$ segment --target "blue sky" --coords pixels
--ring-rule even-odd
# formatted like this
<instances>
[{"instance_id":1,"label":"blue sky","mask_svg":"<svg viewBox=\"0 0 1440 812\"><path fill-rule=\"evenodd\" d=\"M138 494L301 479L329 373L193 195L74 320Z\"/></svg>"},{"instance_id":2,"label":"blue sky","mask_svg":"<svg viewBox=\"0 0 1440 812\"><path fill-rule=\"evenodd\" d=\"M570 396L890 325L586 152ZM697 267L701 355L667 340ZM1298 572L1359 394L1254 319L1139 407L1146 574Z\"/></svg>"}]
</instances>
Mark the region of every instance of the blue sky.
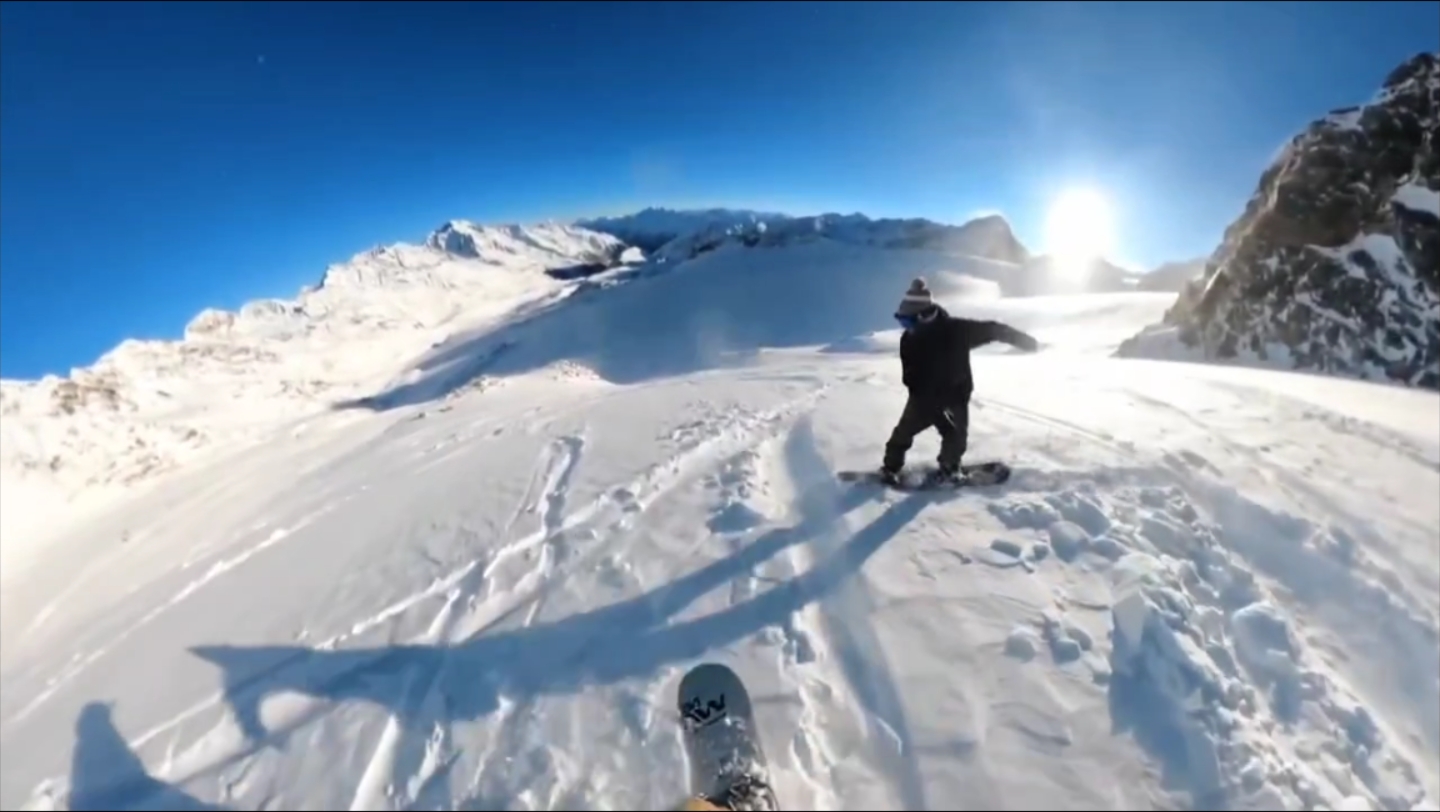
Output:
<instances>
[{"instance_id":1,"label":"blue sky","mask_svg":"<svg viewBox=\"0 0 1440 812\"><path fill-rule=\"evenodd\" d=\"M1437 45L1440 15L1435 2L1281 3L752 3L78 3L46 1L0 7L0 376L29 378L88 364L125 337L170 338L203 306L234 307L259 296L291 297L326 267L380 242L417 241L447 218L516 221L622 212L650 205L720 205L962 220L979 211L1002 210L1028 245L1038 243L1046 205L1058 190L1078 183L1104 191L1115 212L1120 261L1142 266L1207 253L1247 199L1263 167L1295 130L1330 108L1364 101L1399 60Z\"/></svg>"}]
</instances>

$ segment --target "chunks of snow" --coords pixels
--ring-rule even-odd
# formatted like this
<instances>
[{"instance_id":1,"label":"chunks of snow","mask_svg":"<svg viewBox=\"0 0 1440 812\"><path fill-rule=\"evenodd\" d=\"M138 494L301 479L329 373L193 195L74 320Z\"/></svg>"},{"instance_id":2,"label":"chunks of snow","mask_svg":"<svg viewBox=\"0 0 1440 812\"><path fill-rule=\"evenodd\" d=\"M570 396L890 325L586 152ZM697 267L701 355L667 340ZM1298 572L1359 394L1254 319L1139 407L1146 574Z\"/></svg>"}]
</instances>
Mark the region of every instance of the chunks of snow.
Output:
<instances>
[{"instance_id":1,"label":"chunks of snow","mask_svg":"<svg viewBox=\"0 0 1440 812\"><path fill-rule=\"evenodd\" d=\"M1071 560L1087 549L1091 541L1089 533L1075 523L1065 520L1058 520L1049 525L1048 530L1050 545L1057 555L1064 560Z\"/></svg>"}]
</instances>

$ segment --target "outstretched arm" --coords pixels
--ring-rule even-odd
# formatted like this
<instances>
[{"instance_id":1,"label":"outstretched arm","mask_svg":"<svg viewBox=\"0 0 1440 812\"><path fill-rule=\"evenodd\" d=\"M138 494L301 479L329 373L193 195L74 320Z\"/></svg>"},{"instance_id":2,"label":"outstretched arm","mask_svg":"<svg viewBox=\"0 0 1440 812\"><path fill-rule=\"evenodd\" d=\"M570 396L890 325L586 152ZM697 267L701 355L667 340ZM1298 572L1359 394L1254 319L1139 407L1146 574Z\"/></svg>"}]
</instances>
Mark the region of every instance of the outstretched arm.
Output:
<instances>
[{"instance_id":1,"label":"outstretched arm","mask_svg":"<svg viewBox=\"0 0 1440 812\"><path fill-rule=\"evenodd\" d=\"M960 320L963 326L963 335L968 348L974 349L992 342L1001 342L1028 352L1035 352L1038 348L1038 342L1033 336L1000 322L994 321Z\"/></svg>"}]
</instances>

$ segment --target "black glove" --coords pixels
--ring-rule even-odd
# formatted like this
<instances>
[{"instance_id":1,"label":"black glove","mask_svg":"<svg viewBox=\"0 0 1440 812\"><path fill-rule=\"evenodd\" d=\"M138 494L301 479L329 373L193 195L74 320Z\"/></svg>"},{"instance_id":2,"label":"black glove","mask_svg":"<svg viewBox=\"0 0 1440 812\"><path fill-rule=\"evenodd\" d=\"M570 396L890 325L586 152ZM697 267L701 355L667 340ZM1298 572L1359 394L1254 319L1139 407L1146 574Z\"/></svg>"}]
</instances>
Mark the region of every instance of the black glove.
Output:
<instances>
[{"instance_id":1,"label":"black glove","mask_svg":"<svg viewBox=\"0 0 1440 812\"><path fill-rule=\"evenodd\" d=\"M1033 336L1016 330L1012 342L1013 346L1026 352L1036 352L1039 348L1039 343Z\"/></svg>"}]
</instances>

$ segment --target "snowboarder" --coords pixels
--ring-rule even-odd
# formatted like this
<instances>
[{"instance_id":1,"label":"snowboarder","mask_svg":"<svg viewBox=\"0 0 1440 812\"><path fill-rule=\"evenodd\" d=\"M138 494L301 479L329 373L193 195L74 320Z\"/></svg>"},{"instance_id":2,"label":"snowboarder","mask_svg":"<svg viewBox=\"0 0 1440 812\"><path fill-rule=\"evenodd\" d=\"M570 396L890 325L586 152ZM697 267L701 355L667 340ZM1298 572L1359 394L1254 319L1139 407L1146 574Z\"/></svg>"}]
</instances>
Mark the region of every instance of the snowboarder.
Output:
<instances>
[{"instance_id":1,"label":"snowboarder","mask_svg":"<svg viewBox=\"0 0 1440 812\"><path fill-rule=\"evenodd\" d=\"M935 478L953 480L961 478L960 463L967 446L969 401L974 387L969 353L974 349L997 340L1031 353L1039 348L1035 338L1008 325L994 321L982 321L953 317L933 300L924 278L916 278L910 285L894 316L904 329L900 343L903 382L908 391L905 407L887 442L880 473L887 482L897 484L914 437L932 426L942 439Z\"/></svg>"}]
</instances>

